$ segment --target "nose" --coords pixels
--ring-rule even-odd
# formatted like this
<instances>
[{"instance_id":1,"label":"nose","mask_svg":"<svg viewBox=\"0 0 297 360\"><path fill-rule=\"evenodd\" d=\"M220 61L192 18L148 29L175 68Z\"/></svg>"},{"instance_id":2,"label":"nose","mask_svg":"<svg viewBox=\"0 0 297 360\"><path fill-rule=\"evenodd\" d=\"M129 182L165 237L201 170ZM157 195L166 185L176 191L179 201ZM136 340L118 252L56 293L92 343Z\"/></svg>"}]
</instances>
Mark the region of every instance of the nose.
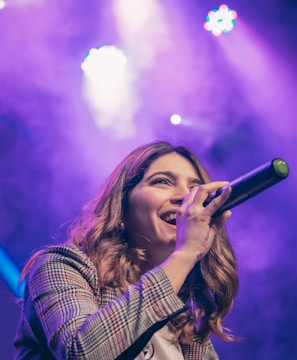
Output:
<instances>
[{"instance_id":1,"label":"nose","mask_svg":"<svg viewBox=\"0 0 297 360\"><path fill-rule=\"evenodd\" d=\"M182 203L184 198L190 191L190 190L188 186L184 186L180 185L175 187L170 199L171 203L180 206Z\"/></svg>"}]
</instances>

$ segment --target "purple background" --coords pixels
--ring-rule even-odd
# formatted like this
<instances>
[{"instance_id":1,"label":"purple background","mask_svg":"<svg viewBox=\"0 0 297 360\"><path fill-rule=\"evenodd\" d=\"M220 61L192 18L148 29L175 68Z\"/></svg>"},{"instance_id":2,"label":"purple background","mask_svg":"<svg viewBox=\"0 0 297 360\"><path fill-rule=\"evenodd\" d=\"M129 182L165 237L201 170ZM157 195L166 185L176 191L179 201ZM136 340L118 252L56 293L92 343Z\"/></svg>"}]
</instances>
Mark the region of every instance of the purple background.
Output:
<instances>
[{"instance_id":1,"label":"purple background","mask_svg":"<svg viewBox=\"0 0 297 360\"><path fill-rule=\"evenodd\" d=\"M203 161L214 179L230 180L275 157L283 157L290 164L290 177L233 210L233 216L228 226L238 259L240 278L240 291L232 313L228 317L226 325L244 339L235 345L214 340L221 359L253 359L288 360L297 358L297 283L296 198L296 170L297 148L296 118L297 0L255 0L231 1L227 4L238 11L238 21L235 30L227 35L215 37L203 30L205 15L212 8L222 4L216 1L160 0L168 34L155 34L153 40L162 47L155 52L153 62L139 69L134 84L137 101L137 110L133 117L130 136L123 138L110 129L101 130L97 127L90 107L82 94L83 78L80 64L89 49L108 43L117 44L134 56L136 67L142 42L141 37L128 41L123 37L111 8L112 0L9 1L10 6L0 11L1 34L0 39L0 243L20 269L33 251L46 244L65 240L67 226L85 201L94 195L109 172L126 153L139 144L159 138L191 146ZM12 342L19 315L13 293L0 278L0 321L0 359L12 358ZM172 112L179 112L189 119L187 125L177 127L170 125L168 119ZM147 23L148 32L155 28L155 23ZM130 127L122 123L118 115L119 126Z\"/></svg>"}]
</instances>

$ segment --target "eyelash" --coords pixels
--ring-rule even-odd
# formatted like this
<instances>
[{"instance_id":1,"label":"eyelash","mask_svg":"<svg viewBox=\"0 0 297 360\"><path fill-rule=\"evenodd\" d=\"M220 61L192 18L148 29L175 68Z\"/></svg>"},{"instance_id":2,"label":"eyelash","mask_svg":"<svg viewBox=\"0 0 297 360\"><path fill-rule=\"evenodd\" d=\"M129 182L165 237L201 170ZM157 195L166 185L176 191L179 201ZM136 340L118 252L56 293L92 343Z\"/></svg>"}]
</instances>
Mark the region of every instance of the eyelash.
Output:
<instances>
[{"instance_id":1,"label":"eyelash","mask_svg":"<svg viewBox=\"0 0 297 360\"><path fill-rule=\"evenodd\" d=\"M161 184L162 185L171 185L172 183L173 182L169 179L165 177L159 177L155 179L150 183L153 185ZM199 186L200 184L196 183L198 184L194 184L188 189L191 190L195 187Z\"/></svg>"},{"instance_id":2,"label":"eyelash","mask_svg":"<svg viewBox=\"0 0 297 360\"><path fill-rule=\"evenodd\" d=\"M158 184L165 184L169 185L171 183L170 180L164 177L161 177L154 179L152 182L153 185Z\"/></svg>"}]
</instances>

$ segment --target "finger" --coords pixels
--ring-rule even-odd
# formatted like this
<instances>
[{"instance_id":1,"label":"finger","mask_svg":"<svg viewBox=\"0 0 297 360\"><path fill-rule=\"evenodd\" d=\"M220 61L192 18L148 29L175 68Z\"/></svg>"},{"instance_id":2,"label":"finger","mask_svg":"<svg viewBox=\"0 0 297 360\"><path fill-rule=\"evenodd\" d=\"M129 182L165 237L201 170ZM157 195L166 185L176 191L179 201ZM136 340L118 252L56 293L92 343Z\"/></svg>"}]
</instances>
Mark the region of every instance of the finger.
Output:
<instances>
[{"instance_id":1,"label":"finger","mask_svg":"<svg viewBox=\"0 0 297 360\"><path fill-rule=\"evenodd\" d=\"M192 188L186 195L183 200L183 203L181 204L192 203L196 196L197 192L199 188L199 186L196 186Z\"/></svg>"},{"instance_id":2,"label":"finger","mask_svg":"<svg viewBox=\"0 0 297 360\"><path fill-rule=\"evenodd\" d=\"M204 206L214 213L218 210L219 210L222 205L227 201L230 196L232 189L227 183L222 189L221 193L216 197L211 200L206 206L204 203Z\"/></svg>"},{"instance_id":3,"label":"finger","mask_svg":"<svg viewBox=\"0 0 297 360\"><path fill-rule=\"evenodd\" d=\"M216 198L212 200L213 204L211 206L207 204L207 209L204 214L211 217L227 199L229 195L225 188L228 183L229 182L223 181L210 182L212 183L203 184L193 188L184 198L182 204L179 209L179 214L181 215L186 211L192 213L194 213L205 209L204 203L207 198L218 189L224 189L224 191Z\"/></svg>"},{"instance_id":4,"label":"finger","mask_svg":"<svg viewBox=\"0 0 297 360\"><path fill-rule=\"evenodd\" d=\"M221 215L216 218L212 220L212 224L213 224L218 228L219 228L223 227L230 218L232 215L232 214L231 210L226 210L226 211L221 214L223 215Z\"/></svg>"},{"instance_id":5,"label":"finger","mask_svg":"<svg viewBox=\"0 0 297 360\"><path fill-rule=\"evenodd\" d=\"M207 199L209 197L214 193L222 191L227 184L228 186L228 182L224 181L215 181L217 182L213 182L205 184L199 186L196 193L195 200L196 203L204 203Z\"/></svg>"}]
</instances>

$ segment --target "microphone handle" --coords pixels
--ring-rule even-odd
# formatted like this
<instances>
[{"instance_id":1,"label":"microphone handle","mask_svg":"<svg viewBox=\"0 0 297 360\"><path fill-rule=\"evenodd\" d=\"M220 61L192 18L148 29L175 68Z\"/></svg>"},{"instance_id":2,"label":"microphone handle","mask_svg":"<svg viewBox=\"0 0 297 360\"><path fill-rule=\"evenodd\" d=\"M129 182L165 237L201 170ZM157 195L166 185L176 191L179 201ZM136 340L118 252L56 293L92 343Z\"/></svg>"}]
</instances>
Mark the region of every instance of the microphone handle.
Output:
<instances>
[{"instance_id":1,"label":"microphone handle","mask_svg":"<svg viewBox=\"0 0 297 360\"><path fill-rule=\"evenodd\" d=\"M276 158L271 161L260 166L242 176L237 178L229 183L232 189L230 196L220 209L212 216L214 218L220 215L225 211L230 209L240 204L277 183L283 180L288 176L289 172L288 166L286 162L280 158ZM223 189L221 188L212 193L204 203L204 206L208 205L215 197L219 196Z\"/></svg>"}]
</instances>

